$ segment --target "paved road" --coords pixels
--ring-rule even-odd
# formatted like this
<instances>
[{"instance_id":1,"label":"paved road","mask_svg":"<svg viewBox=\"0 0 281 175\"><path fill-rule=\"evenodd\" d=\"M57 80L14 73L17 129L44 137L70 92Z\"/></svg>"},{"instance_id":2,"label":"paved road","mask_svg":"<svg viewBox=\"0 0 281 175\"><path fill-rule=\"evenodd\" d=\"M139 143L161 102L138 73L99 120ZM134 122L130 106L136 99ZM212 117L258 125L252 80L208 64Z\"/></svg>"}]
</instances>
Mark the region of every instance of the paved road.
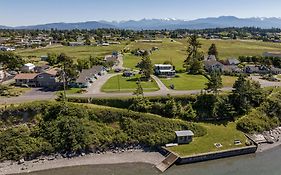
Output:
<instances>
[{"instance_id":1,"label":"paved road","mask_svg":"<svg viewBox=\"0 0 281 175\"><path fill-rule=\"evenodd\" d=\"M87 93L83 94L79 94L69 95L68 96L78 97L99 98L105 98L116 97L114 98L123 97L131 97L134 95L131 93L109 93L101 92L100 90L103 84L110 78L118 74L109 74L102 77L101 77L89 88ZM4 98L0 98L0 104L9 104L26 102L42 100L46 100L55 99L55 94L42 93L44 94L45 95L40 95L41 93L36 92L30 92L20 97ZM158 91L152 92L146 92L145 91L144 96L167 96L168 94L174 96L179 95L183 95L196 94L201 93L201 90L195 90L181 91L168 89L157 77L153 76L151 77L154 78L160 89ZM275 86L281 87L281 82L270 82L265 80L261 80L259 76L251 76L252 80L254 80L260 82L262 87L266 87ZM222 88L221 91L230 91L232 90L231 86L226 88Z\"/></svg>"}]
</instances>

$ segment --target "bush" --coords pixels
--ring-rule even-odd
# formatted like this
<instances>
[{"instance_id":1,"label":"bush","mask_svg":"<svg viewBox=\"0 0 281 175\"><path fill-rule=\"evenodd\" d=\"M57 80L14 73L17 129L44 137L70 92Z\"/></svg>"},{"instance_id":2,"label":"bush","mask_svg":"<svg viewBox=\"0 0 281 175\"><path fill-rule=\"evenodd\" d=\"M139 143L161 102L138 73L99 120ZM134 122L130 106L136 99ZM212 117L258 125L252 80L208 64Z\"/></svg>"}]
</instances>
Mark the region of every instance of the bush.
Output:
<instances>
[{"instance_id":1,"label":"bush","mask_svg":"<svg viewBox=\"0 0 281 175\"><path fill-rule=\"evenodd\" d=\"M193 131L196 137L202 136L206 134L206 129L199 125L178 120L163 118L154 114L139 113L122 109L69 103L51 102L37 102L16 106L12 106L1 110L1 114L3 125L7 125L7 121L12 126L8 129L0 133L0 160L11 159L19 159L25 157L40 155L40 153L65 152L77 152L90 150L93 148L101 150L109 148L114 148L115 146L122 147L129 145L139 144L152 147L159 146L174 141L175 137L174 131L185 129L189 129ZM23 126L22 128L14 127L16 126Z\"/></svg>"}]
</instances>

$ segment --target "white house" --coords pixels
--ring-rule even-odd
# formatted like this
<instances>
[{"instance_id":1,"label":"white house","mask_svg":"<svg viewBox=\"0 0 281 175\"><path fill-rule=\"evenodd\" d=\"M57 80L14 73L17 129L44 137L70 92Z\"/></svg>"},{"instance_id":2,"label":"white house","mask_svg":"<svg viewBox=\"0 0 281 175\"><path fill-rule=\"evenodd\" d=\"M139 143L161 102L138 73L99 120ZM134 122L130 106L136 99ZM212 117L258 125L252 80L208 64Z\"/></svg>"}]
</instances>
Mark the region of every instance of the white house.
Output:
<instances>
[{"instance_id":1,"label":"white house","mask_svg":"<svg viewBox=\"0 0 281 175\"><path fill-rule=\"evenodd\" d=\"M173 66L169 64L156 64L155 63L154 68L155 75L162 77L174 77L176 73L175 69L174 71L174 66Z\"/></svg>"},{"instance_id":2,"label":"white house","mask_svg":"<svg viewBox=\"0 0 281 175\"><path fill-rule=\"evenodd\" d=\"M22 72L33 72L35 67L35 65L31 63L26 63L28 64L24 64L24 65L21 69Z\"/></svg>"}]
</instances>

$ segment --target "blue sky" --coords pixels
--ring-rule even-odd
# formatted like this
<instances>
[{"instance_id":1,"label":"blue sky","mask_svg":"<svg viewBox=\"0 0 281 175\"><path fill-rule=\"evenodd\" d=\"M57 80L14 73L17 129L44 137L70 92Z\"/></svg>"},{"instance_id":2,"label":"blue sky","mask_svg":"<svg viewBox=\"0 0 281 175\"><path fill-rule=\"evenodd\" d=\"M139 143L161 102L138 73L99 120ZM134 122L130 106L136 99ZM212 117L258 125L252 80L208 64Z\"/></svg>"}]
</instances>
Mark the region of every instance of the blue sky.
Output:
<instances>
[{"instance_id":1,"label":"blue sky","mask_svg":"<svg viewBox=\"0 0 281 175\"><path fill-rule=\"evenodd\" d=\"M41 24L53 22L77 22L97 20L116 20L116 21L132 19L136 20L146 18L165 18L192 19L206 17L214 17L226 15L241 17L281 17L281 0L0 0L0 25L6 25L13 26L37 24Z\"/></svg>"}]
</instances>

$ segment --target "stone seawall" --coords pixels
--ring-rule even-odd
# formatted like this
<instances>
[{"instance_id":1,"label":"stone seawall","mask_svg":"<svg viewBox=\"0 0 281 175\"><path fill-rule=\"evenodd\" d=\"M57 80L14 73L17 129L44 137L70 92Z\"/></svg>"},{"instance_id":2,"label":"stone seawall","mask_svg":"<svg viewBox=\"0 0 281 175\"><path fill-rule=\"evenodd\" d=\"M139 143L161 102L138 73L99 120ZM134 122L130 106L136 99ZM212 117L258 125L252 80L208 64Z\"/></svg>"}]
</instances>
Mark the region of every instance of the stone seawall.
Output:
<instances>
[{"instance_id":1,"label":"stone seawall","mask_svg":"<svg viewBox=\"0 0 281 175\"><path fill-rule=\"evenodd\" d=\"M255 145L251 146L240 148L233 149L221 151L216 152L212 152L201 154L185 157L181 157L177 160L176 164L185 164L199 162L211 160L223 158L236 156L248 154L254 153L257 151L257 147L258 146Z\"/></svg>"}]
</instances>

